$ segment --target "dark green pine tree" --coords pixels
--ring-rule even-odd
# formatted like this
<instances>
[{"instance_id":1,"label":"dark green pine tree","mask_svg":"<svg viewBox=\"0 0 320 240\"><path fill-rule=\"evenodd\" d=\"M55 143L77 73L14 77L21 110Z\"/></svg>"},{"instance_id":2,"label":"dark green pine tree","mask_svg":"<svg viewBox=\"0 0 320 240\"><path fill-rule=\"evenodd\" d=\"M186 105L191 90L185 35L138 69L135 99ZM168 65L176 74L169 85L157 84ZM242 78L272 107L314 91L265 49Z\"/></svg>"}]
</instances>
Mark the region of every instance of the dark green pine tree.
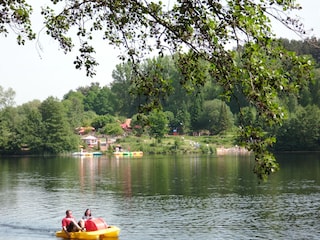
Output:
<instances>
[{"instance_id":1,"label":"dark green pine tree","mask_svg":"<svg viewBox=\"0 0 320 240\"><path fill-rule=\"evenodd\" d=\"M190 130L190 113L188 112L186 103L183 101L181 105L181 109L178 110L176 116L176 121L179 123L177 124L179 127L179 134L184 134L189 132Z\"/></svg>"},{"instance_id":2,"label":"dark green pine tree","mask_svg":"<svg viewBox=\"0 0 320 240\"><path fill-rule=\"evenodd\" d=\"M201 115L203 102L202 96L200 94L196 94L196 95L192 97L193 101L191 101L190 110L189 108L190 118L190 122L191 128L193 131L197 131L201 129L202 126L201 125L199 121Z\"/></svg>"},{"instance_id":3,"label":"dark green pine tree","mask_svg":"<svg viewBox=\"0 0 320 240\"><path fill-rule=\"evenodd\" d=\"M218 130L219 128L219 133L226 132L224 131L228 130L229 126L230 126L229 121L226 105L223 101L221 104L221 105L219 117L218 123L219 125Z\"/></svg>"},{"instance_id":4,"label":"dark green pine tree","mask_svg":"<svg viewBox=\"0 0 320 240\"><path fill-rule=\"evenodd\" d=\"M43 128L42 117L37 107L30 107L32 106L26 104L24 108L24 111L25 117L21 124L23 131L20 132L20 136L19 136L22 141L22 147L26 147L31 153L39 153L42 151L43 141Z\"/></svg>"}]
</instances>

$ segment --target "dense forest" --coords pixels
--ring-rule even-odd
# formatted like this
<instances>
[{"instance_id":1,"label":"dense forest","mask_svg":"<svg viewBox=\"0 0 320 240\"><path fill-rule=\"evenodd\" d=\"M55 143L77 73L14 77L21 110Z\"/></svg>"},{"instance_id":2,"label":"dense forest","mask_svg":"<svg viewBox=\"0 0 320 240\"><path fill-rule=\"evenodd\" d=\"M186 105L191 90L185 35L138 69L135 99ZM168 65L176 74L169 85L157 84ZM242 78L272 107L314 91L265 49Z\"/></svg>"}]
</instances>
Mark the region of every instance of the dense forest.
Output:
<instances>
[{"instance_id":1,"label":"dense forest","mask_svg":"<svg viewBox=\"0 0 320 240\"><path fill-rule=\"evenodd\" d=\"M36 154L43 153L54 154L73 151L77 149L80 143L80 139L77 130L80 127L94 126L96 135L118 136L124 134L123 130L120 125L128 118L132 119L132 134L139 136L145 134L160 140L166 135L175 133L189 135L221 135L231 132L237 132L240 127L253 126L261 128L266 132L276 136L277 140L273 151L284 151L307 150L313 151L320 150L320 58L319 39L309 39L302 41L279 39L285 48L299 55L307 55L315 64L313 80L301 88L300 92L296 95L284 92L278 102L280 108L287 109L284 123L280 126L275 127L265 126L254 106L245 100L240 86L236 86L236 90L229 100L222 96L223 88L204 70L201 74L202 84L193 84L191 79L185 79L183 74L178 70L175 56L166 56L144 60L139 66L140 74L147 76L143 87L153 86L165 79L169 84L159 89L157 102L161 102L161 110L147 105L150 96L138 91L139 87L134 85L135 72L130 62L117 65L112 75L113 79L110 85L102 86L96 83L76 89L65 94L62 100L50 97L43 101L35 100L19 106L14 106L14 91L0 88L0 150L2 154L31 153ZM279 62L272 61L269 68L276 69ZM297 78L301 76L290 76L290 78ZM203 66L209 63L202 61ZM148 81L154 81L149 86Z\"/></svg>"}]
</instances>

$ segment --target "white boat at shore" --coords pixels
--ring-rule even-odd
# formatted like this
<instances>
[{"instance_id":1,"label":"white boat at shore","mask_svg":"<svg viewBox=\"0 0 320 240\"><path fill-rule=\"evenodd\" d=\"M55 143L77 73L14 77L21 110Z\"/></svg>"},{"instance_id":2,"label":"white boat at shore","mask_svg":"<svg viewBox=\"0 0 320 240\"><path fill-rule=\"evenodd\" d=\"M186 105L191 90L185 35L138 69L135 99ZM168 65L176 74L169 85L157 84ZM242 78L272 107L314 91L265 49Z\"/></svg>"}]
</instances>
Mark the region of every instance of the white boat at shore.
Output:
<instances>
[{"instance_id":1,"label":"white boat at shore","mask_svg":"<svg viewBox=\"0 0 320 240\"><path fill-rule=\"evenodd\" d=\"M76 152L72 153L72 156L79 157L92 157L93 155L93 153L89 152Z\"/></svg>"},{"instance_id":2,"label":"white boat at shore","mask_svg":"<svg viewBox=\"0 0 320 240\"><path fill-rule=\"evenodd\" d=\"M103 153L99 151L91 152L83 151L82 148L80 152L76 152L72 153L72 156L79 157L89 157L98 156L102 156L103 154Z\"/></svg>"}]
</instances>

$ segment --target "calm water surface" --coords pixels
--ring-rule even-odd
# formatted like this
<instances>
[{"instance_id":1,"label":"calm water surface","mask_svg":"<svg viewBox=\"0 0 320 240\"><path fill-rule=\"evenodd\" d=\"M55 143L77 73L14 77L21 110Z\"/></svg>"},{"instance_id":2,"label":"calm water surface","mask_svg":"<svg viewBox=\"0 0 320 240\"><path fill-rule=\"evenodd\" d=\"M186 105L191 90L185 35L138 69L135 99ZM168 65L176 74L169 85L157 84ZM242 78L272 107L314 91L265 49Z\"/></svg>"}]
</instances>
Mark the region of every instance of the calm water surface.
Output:
<instances>
[{"instance_id":1,"label":"calm water surface","mask_svg":"<svg viewBox=\"0 0 320 240\"><path fill-rule=\"evenodd\" d=\"M281 165L281 171L271 177L267 183L259 184L252 172L253 158L236 156L220 157L195 156L191 155L181 156L146 156L140 159L120 159L104 157L83 159L67 157L61 158L0 158L0 239L13 240L41 239L48 240L58 240L53 233L61 228L61 221L66 209L72 209L75 217L79 220L86 208L91 208L94 216L104 218L109 224L121 227L120 240L163 239L320 239L320 154L279 154L278 159Z\"/></svg>"}]
</instances>

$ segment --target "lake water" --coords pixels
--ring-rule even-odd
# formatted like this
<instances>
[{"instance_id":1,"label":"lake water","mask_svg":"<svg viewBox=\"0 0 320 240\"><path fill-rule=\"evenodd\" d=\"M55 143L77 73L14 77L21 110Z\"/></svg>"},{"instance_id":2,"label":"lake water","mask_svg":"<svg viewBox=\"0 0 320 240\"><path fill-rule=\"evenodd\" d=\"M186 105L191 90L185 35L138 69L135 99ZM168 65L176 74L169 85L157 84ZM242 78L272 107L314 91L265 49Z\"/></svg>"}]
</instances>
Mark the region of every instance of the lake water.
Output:
<instances>
[{"instance_id":1,"label":"lake water","mask_svg":"<svg viewBox=\"0 0 320 240\"><path fill-rule=\"evenodd\" d=\"M111 225L121 227L120 240L162 239L315 239L320 239L320 154L295 153L276 156L281 165L281 171L273 175L267 183L258 183L256 176L252 173L253 159L247 156L235 156L215 157L187 155L183 156L145 156L139 159L104 157L82 159L69 157L49 158L40 157L24 158L0 158L0 239L13 240L41 239L46 240L56 240L55 231L61 229L61 221L67 209L71 209L78 220L86 209L91 207L94 217L102 217Z\"/></svg>"}]
</instances>

